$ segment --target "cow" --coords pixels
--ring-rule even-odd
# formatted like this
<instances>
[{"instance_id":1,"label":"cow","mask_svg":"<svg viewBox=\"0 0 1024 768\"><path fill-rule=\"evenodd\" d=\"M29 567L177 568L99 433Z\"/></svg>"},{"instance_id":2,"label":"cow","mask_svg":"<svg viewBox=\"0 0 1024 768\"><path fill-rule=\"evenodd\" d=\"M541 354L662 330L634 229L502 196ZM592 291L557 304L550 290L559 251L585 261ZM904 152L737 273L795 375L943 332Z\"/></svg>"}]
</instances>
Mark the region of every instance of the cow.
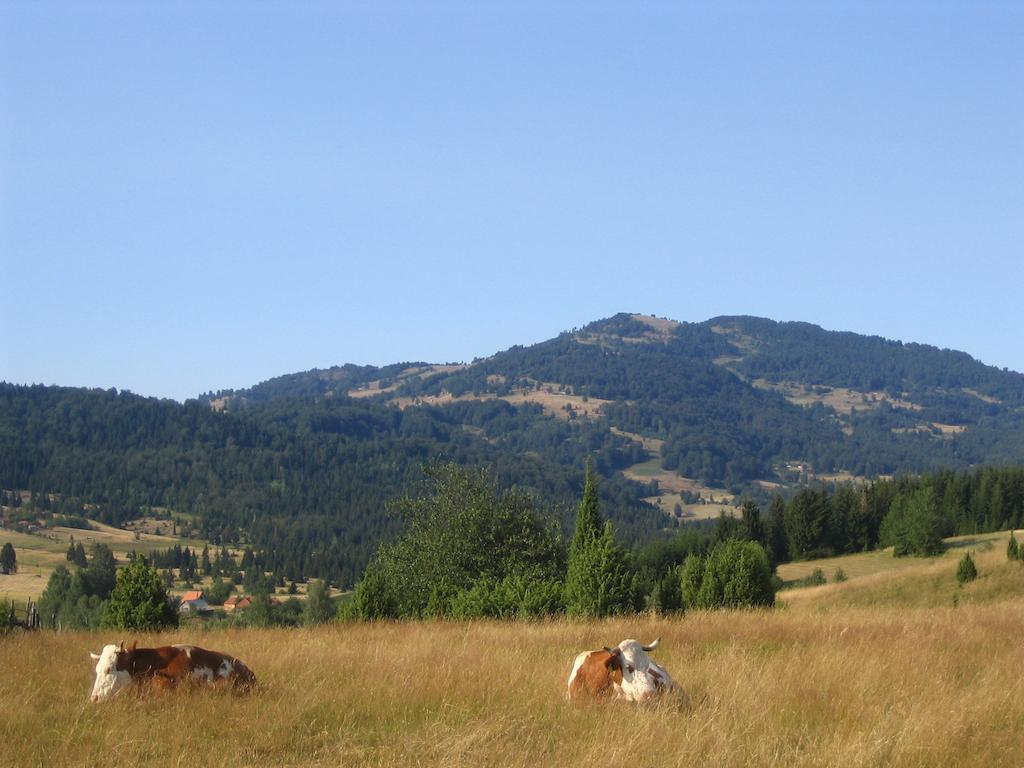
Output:
<instances>
[{"instance_id":1,"label":"cow","mask_svg":"<svg viewBox=\"0 0 1024 768\"><path fill-rule=\"evenodd\" d=\"M627 639L614 648L606 647L602 650L583 652L576 657L568 682L568 695L572 699L586 695L603 696L611 694L614 698L634 702L642 702L664 693L673 692L685 697L681 689L664 668L652 661L647 654L658 646L660 638L646 646L633 639Z\"/></svg>"},{"instance_id":2,"label":"cow","mask_svg":"<svg viewBox=\"0 0 1024 768\"><path fill-rule=\"evenodd\" d=\"M99 654L89 653L97 661L95 669L96 678L90 700L96 703L105 701L132 683L139 685L147 683L159 688L172 688L184 681L201 682L226 685L238 691L248 691L256 685L256 677L243 662L229 655L191 645L177 645L154 648L138 648L134 642L129 648L107 644Z\"/></svg>"}]
</instances>

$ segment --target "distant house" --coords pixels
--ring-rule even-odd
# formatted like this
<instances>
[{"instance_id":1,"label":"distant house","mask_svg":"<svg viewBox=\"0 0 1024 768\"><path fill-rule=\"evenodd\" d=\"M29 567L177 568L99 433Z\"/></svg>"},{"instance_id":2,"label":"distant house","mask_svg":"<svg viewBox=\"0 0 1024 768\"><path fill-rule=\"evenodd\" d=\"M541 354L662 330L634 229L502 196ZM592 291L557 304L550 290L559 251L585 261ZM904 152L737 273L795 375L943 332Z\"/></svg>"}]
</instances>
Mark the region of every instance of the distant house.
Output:
<instances>
[{"instance_id":1,"label":"distant house","mask_svg":"<svg viewBox=\"0 0 1024 768\"><path fill-rule=\"evenodd\" d=\"M252 602L252 598L244 595L232 595L223 603L223 609L227 612L241 611L251 606Z\"/></svg>"},{"instance_id":2,"label":"distant house","mask_svg":"<svg viewBox=\"0 0 1024 768\"><path fill-rule=\"evenodd\" d=\"M182 597L179 607L179 615L199 615L211 613L213 609L206 601L204 593L200 590L187 591Z\"/></svg>"}]
</instances>

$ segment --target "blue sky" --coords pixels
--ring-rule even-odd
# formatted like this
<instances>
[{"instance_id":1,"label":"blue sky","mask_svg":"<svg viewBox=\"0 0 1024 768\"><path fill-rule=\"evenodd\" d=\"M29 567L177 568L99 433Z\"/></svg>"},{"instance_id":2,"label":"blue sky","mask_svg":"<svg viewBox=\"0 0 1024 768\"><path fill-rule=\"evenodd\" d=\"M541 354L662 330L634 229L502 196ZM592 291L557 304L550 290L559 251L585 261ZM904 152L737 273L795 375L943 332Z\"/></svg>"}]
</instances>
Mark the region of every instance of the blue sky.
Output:
<instances>
[{"instance_id":1,"label":"blue sky","mask_svg":"<svg viewBox=\"0 0 1024 768\"><path fill-rule=\"evenodd\" d=\"M215 389L245 387L279 374L349 362L462 361L545 338L623 310L697 322L721 314L750 314L961 349L989 364L1024 370L1024 3L1002 3L104 3L0 2L0 380L120 389L182 399Z\"/></svg>"}]
</instances>

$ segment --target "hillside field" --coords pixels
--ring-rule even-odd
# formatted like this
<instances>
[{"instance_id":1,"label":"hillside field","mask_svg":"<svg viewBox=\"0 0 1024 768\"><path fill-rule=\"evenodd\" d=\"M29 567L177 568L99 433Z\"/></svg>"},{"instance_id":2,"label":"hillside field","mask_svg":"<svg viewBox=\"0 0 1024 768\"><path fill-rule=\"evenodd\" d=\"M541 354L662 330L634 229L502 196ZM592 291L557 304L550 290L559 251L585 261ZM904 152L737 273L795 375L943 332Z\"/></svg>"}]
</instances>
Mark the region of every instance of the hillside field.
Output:
<instances>
[{"instance_id":1,"label":"hillside field","mask_svg":"<svg viewBox=\"0 0 1024 768\"><path fill-rule=\"evenodd\" d=\"M982 552L997 550L1004 555L1009 536L1008 530L995 532L953 537L944 539L947 549L940 556L928 558L908 557L893 557L892 547L864 552L812 560L787 562L778 566L777 573L786 584L805 578L816 569L821 569L830 582L837 569L842 569L848 578L852 579L894 571L911 570L917 572L948 568L948 561L952 560L955 568L955 561L962 557L965 551ZM1018 529L1015 534L1019 542L1024 533Z\"/></svg>"},{"instance_id":2,"label":"hillside field","mask_svg":"<svg viewBox=\"0 0 1024 768\"><path fill-rule=\"evenodd\" d=\"M205 543L200 539L169 536L139 531L137 535L134 531L114 527L91 520L92 530L57 527L35 534L23 533L4 528L0 530L0 544L10 542L15 549L18 567L17 574L0 575L0 604L10 600L23 605L29 599L37 601L43 592L54 569L61 564L68 565L66 555L71 537L83 544L88 554L95 543L108 546L121 566L126 562L131 551L147 554L155 550L164 550L176 545L201 550Z\"/></svg>"},{"instance_id":3,"label":"hillside field","mask_svg":"<svg viewBox=\"0 0 1024 768\"><path fill-rule=\"evenodd\" d=\"M594 622L494 623L431 622L334 625L315 629L191 631L138 638L142 644L193 642L237 655L253 667L262 689L250 698L200 690L163 694L123 695L102 706L88 703L93 668L87 652L124 638L105 633L13 634L0 640L0 729L5 765L404 766L697 766L1018 766L1024 715L1024 569L995 548L978 554L979 579L961 589L955 586L955 559L946 560L942 570L922 574L912 568L784 594L784 606L772 611L698 612L667 618L644 616ZM632 637L647 641L662 637L656 656L691 695L692 706L674 703L637 707L614 702L573 704L565 700L565 682L575 653ZM900 597L935 590L934 579L962 599L920 608ZM874 599L875 578L903 586L886 600Z\"/></svg>"}]
</instances>

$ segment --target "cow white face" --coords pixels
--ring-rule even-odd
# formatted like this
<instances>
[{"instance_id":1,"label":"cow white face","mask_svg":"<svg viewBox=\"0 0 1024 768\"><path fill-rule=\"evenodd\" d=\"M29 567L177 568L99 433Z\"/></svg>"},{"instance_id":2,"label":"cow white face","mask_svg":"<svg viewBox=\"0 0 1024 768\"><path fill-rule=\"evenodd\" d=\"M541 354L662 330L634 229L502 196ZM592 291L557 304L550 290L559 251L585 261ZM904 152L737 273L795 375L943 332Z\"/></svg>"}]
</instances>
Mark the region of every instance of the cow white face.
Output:
<instances>
[{"instance_id":1,"label":"cow white face","mask_svg":"<svg viewBox=\"0 0 1024 768\"><path fill-rule=\"evenodd\" d=\"M642 644L635 640L629 639L619 644L622 683L616 685L618 695L630 701L640 702L654 696L664 689L671 689L676 686L666 671L651 660ZM647 647L653 649L658 641Z\"/></svg>"},{"instance_id":2,"label":"cow white face","mask_svg":"<svg viewBox=\"0 0 1024 768\"><path fill-rule=\"evenodd\" d=\"M91 701L97 703L105 701L125 687L132 681L128 670L117 670L117 655L119 650L117 646L110 644L105 646L100 654L90 653L91 657L97 661L95 669L96 678L91 696Z\"/></svg>"}]
</instances>

